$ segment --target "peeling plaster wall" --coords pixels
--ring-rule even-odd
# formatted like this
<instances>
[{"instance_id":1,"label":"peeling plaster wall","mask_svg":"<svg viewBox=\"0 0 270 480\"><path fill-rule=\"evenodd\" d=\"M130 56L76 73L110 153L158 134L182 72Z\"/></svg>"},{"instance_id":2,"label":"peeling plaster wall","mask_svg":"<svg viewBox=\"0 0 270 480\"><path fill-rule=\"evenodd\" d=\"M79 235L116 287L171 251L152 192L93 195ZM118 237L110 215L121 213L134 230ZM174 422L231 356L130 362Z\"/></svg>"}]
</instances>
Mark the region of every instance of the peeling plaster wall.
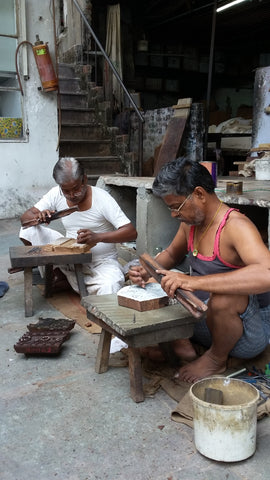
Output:
<instances>
[{"instance_id":1,"label":"peeling plaster wall","mask_svg":"<svg viewBox=\"0 0 270 480\"><path fill-rule=\"evenodd\" d=\"M252 148L257 148L261 144L265 143L269 143L270 139L270 114L265 113L264 109L270 105L270 66L267 67L256 69L254 89L254 104L253 125L252 144Z\"/></svg>"},{"instance_id":2,"label":"peeling plaster wall","mask_svg":"<svg viewBox=\"0 0 270 480\"><path fill-rule=\"evenodd\" d=\"M153 156L155 148L161 143L166 132L167 127L170 120L173 115L173 107L160 108L162 109L149 110L144 113L144 119L145 121L143 129L143 160L146 161ZM131 122L130 142L130 146L131 150L137 151L138 139L138 118L135 113L133 113L130 120Z\"/></svg>"},{"instance_id":3,"label":"peeling plaster wall","mask_svg":"<svg viewBox=\"0 0 270 480\"><path fill-rule=\"evenodd\" d=\"M145 122L143 128L143 161L146 162L149 158L154 156L155 150L162 142L165 135L169 123L174 113L174 109L171 107L165 107L160 109L148 110L144 113L144 118ZM204 125L204 116L203 105L200 103L192 103L190 111L190 115L187 121L185 131L182 138L180 154L188 154L191 159L195 161L199 161L203 160L203 147ZM130 149L136 152L138 148L138 138L139 120L135 113L132 113L130 119L131 126L130 133Z\"/></svg>"},{"instance_id":4,"label":"peeling plaster wall","mask_svg":"<svg viewBox=\"0 0 270 480\"><path fill-rule=\"evenodd\" d=\"M28 54L29 80L25 81L21 78L24 94L23 100L24 108L24 123L29 132L28 139L13 141L0 141L1 166L0 195L0 219L13 218L21 215L25 209L30 207L50 188L55 185L52 175L52 169L58 158L57 144L58 138L57 97L56 92L44 93L38 90L41 85L33 54L30 45L27 49ZM38 33L41 40L48 43L51 56L54 62L54 38L51 0L45 0L41 3L34 0L26 0L26 16L27 40L34 44ZM21 62L21 51L18 58ZM20 37L19 42L26 39Z\"/></svg>"},{"instance_id":5,"label":"peeling plaster wall","mask_svg":"<svg viewBox=\"0 0 270 480\"><path fill-rule=\"evenodd\" d=\"M59 37L59 44L58 51L60 59L66 56L67 52L71 50L76 46L80 48L81 44L85 43L85 34L86 28L82 20L79 12L74 4L72 0L64 0L63 5L63 30ZM80 0L78 3L85 15L91 25L91 19L92 5L90 0Z\"/></svg>"}]
</instances>

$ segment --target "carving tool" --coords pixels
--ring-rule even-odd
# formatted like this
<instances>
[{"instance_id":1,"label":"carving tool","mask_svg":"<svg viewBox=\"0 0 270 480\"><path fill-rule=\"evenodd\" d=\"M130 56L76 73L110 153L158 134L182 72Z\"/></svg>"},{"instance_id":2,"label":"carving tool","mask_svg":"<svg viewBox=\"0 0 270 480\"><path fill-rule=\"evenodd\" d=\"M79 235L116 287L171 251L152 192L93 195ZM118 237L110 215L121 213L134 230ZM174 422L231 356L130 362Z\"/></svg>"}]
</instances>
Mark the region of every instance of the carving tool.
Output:
<instances>
[{"instance_id":1,"label":"carving tool","mask_svg":"<svg viewBox=\"0 0 270 480\"><path fill-rule=\"evenodd\" d=\"M202 317L208 308L206 304L197 297L192 292L178 288L177 288L175 292L175 299L185 307L194 317L198 319ZM156 273L156 270L165 269L159 263L148 254L144 253L139 257L142 265L148 273L160 283L162 278L164 275Z\"/></svg>"},{"instance_id":2,"label":"carving tool","mask_svg":"<svg viewBox=\"0 0 270 480\"><path fill-rule=\"evenodd\" d=\"M45 221L38 219L34 219L28 220L22 223L22 226L24 229L33 226L40 224L47 223L47 224L54 220L67 216L74 212L79 210L79 206L75 206L63 210L57 211L51 214L51 216L46 216L46 217Z\"/></svg>"}]
</instances>

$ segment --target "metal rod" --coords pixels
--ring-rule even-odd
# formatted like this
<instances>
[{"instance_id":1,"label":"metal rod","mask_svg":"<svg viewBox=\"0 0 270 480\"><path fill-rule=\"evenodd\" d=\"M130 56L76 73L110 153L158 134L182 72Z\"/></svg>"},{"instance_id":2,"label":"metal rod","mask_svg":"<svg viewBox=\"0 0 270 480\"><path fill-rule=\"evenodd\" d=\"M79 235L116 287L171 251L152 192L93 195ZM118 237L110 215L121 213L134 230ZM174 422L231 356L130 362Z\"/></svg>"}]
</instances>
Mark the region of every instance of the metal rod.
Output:
<instances>
[{"instance_id":1,"label":"metal rod","mask_svg":"<svg viewBox=\"0 0 270 480\"><path fill-rule=\"evenodd\" d=\"M226 378L232 378L245 372L246 370L246 368L243 368L239 370L232 373L228 375L226 375Z\"/></svg>"},{"instance_id":2,"label":"metal rod","mask_svg":"<svg viewBox=\"0 0 270 480\"><path fill-rule=\"evenodd\" d=\"M97 70L98 66L97 61L97 52L96 43L95 46L95 58L94 56L95 60L95 82L97 85Z\"/></svg>"},{"instance_id":3,"label":"metal rod","mask_svg":"<svg viewBox=\"0 0 270 480\"><path fill-rule=\"evenodd\" d=\"M139 150L138 163L138 175L141 176L142 176L143 155L143 123L141 122L139 122L139 128L138 137L139 147L138 152Z\"/></svg>"},{"instance_id":4,"label":"metal rod","mask_svg":"<svg viewBox=\"0 0 270 480\"><path fill-rule=\"evenodd\" d=\"M209 119L210 104L211 94L212 80L213 66L214 52L215 40L216 20L216 16L217 0L214 0L213 8L212 21L211 41L210 48L209 62L208 79L207 91L206 102L205 125L204 151L204 160L206 160L207 154L208 137Z\"/></svg>"}]
</instances>

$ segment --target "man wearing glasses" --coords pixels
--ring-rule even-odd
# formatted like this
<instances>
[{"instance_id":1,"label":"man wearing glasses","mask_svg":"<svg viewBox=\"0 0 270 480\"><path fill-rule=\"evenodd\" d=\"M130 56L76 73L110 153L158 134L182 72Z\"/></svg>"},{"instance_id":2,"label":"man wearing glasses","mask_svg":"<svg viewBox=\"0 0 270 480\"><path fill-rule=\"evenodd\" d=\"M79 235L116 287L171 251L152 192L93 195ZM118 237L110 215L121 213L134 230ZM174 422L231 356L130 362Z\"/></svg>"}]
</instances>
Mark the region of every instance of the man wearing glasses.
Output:
<instances>
[{"instance_id":1,"label":"man wearing glasses","mask_svg":"<svg viewBox=\"0 0 270 480\"><path fill-rule=\"evenodd\" d=\"M202 378L226 371L228 356L246 359L254 357L261 353L269 343L270 333L270 253L255 225L244 215L220 201L215 192L215 186L209 171L199 163L180 158L166 164L158 174L153 183L153 193L164 200L172 215L181 221L178 231L171 243L165 250L158 254L158 262L165 268L157 272L163 275L161 285L169 297L174 298L175 289L179 288L194 292L197 296L208 304L208 309L204 318L196 323L192 340L176 340L171 347L177 355L188 363L179 370L176 376L191 383ZM129 276L133 283L144 286L149 276L142 266L131 268ZM187 255L189 260L190 275L170 270L180 264ZM153 358L160 358L161 352L156 348L145 352ZM203 355L197 356L196 343L207 348Z\"/></svg>"},{"instance_id":2,"label":"man wearing glasses","mask_svg":"<svg viewBox=\"0 0 270 480\"><path fill-rule=\"evenodd\" d=\"M54 242L58 238L63 236L58 232L39 223L49 223L52 212L64 210L70 207L78 206L78 210L61 219L66 232L65 237L74 238L79 243L91 244L92 260L91 264L83 266L84 280L89 294L105 294L116 293L124 284L124 275L122 269L117 259L116 243L127 242L135 240L137 236L136 230L114 199L104 190L87 184L87 178L82 167L76 159L68 157L59 159L54 168L53 177L58 186L52 188L41 200L23 214L20 223L34 226L20 229L20 238L25 245L42 245ZM60 274L63 273L74 290L78 292L78 287L73 266L61 266L61 270L55 268L55 275L56 279L62 280Z\"/></svg>"}]
</instances>

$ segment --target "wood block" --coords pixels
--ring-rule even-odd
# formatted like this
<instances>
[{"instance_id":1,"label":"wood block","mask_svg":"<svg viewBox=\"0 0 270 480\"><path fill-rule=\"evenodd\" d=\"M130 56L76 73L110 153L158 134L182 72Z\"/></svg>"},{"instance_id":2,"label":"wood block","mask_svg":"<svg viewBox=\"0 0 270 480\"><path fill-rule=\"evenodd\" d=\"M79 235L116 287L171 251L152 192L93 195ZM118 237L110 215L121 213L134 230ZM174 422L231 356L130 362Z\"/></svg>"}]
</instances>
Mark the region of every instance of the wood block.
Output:
<instances>
[{"instance_id":1,"label":"wood block","mask_svg":"<svg viewBox=\"0 0 270 480\"><path fill-rule=\"evenodd\" d=\"M177 158L178 153L180 146L187 119L186 116L173 116L170 120L164 137L155 166L154 172L154 176L158 175L157 174L164 164Z\"/></svg>"},{"instance_id":2,"label":"wood block","mask_svg":"<svg viewBox=\"0 0 270 480\"><path fill-rule=\"evenodd\" d=\"M137 300L133 299L129 299L118 295L118 304L121 306L133 309L141 312L158 309L168 305L168 297L161 299L154 299L142 301Z\"/></svg>"},{"instance_id":3,"label":"wood block","mask_svg":"<svg viewBox=\"0 0 270 480\"><path fill-rule=\"evenodd\" d=\"M259 144L259 146L255 148L251 148L251 150L249 151L253 152L270 151L270 143L262 143L264 144Z\"/></svg>"},{"instance_id":4,"label":"wood block","mask_svg":"<svg viewBox=\"0 0 270 480\"><path fill-rule=\"evenodd\" d=\"M259 144L259 148L265 148L270 149L270 143L261 143L263 144Z\"/></svg>"},{"instance_id":5,"label":"wood block","mask_svg":"<svg viewBox=\"0 0 270 480\"><path fill-rule=\"evenodd\" d=\"M23 335L14 346L15 351L18 353L23 353L27 355L36 354L44 354L48 355L52 354L54 355L59 353L63 343L68 339L70 335L69 331L66 332L58 331L53 332L49 331L45 331L41 332L28 332Z\"/></svg>"},{"instance_id":6,"label":"wood block","mask_svg":"<svg viewBox=\"0 0 270 480\"><path fill-rule=\"evenodd\" d=\"M141 312L146 311L158 309L167 306L170 299L162 289L159 284L155 283L148 283L145 288L140 287L136 285L127 286L122 288L117 294L118 300L118 304L122 306L136 310Z\"/></svg>"},{"instance_id":7,"label":"wood block","mask_svg":"<svg viewBox=\"0 0 270 480\"><path fill-rule=\"evenodd\" d=\"M188 97L190 98L186 98L178 99L177 105L173 105L172 109L181 109L190 108L192 103L192 98Z\"/></svg>"},{"instance_id":8,"label":"wood block","mask_svg":"<svg viewBox=\"0 0 270 480\"><path fill-rule=\"evenodd\" d=\"M57 241L51 244L48 244L43 247L43 251L48 252L52 252L52 251L60 254L71 253L82 253L89 252L91 248L91 245L85 244L81 244L77 243L75 239L67 238L62 238L57 239Z\"/></svg>"},{"instance_id":9,"label":"wood block","mask_svg":"<svg viewBox=\"0 0 270 480\"><path fill-rule=\"evenodd\" d=\"M49 318L44 318L40 317L38 322L36 323L31 323L27 325L28 330L31 332L41 332L45 330L48 331L69 331L73 329L75 325L75 321L73 320L66 319L62 318L61 319Z\"/></svg>"},{"instance_id":10,"label":"wood block","mask_svg":"<svg viewBox=\"0 0 270 480\"><path fill-rule=\"evenodd\" d=\"M172 107L174 110L174 116L188 118L188 117L190 113L190 109L192 102L192 98L185 98L181 99L178 99L178 103Z\"/></svg>"}]
</instances>

